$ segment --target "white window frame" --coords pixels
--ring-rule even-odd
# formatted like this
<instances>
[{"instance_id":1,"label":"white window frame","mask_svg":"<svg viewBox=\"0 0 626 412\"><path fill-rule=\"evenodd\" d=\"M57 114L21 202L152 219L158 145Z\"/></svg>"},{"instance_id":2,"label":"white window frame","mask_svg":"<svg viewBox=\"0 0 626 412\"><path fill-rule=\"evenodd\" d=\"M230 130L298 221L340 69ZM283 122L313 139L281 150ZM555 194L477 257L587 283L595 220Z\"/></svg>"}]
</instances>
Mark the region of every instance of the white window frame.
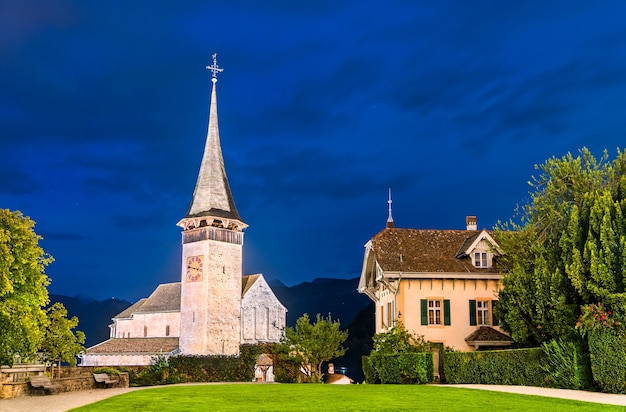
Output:
<instances>
[{"instance_id":1,"label":"white window frame","mask_svg":"<svg viewBox=\"0 0 626 412\"><path fill-rule=\"evenodd\" d=\"M428 326L443 326L443 299L427 299L428 315Z\"/></svg>"},{"instance_id":2,"label":"white window frame","mask_svg":"<svg viewBox=\"0 0 626 412\"><path fill-rule=\"evenodd\" d=\"M491 300L485 299L476 299L476 322L477 326L491 326Z\"/></svg>"},{"instance_id":3,"label":"white window frame","mask_svg":"<svg viewBox=\"0 0 626 412\"><path fill-rule=\"evenodd\" d=\"M473 255L473 263L475 267L480 268L486 268L490 267L490 254L486 251L475 251Z\"/></svg>"}]
</instances>

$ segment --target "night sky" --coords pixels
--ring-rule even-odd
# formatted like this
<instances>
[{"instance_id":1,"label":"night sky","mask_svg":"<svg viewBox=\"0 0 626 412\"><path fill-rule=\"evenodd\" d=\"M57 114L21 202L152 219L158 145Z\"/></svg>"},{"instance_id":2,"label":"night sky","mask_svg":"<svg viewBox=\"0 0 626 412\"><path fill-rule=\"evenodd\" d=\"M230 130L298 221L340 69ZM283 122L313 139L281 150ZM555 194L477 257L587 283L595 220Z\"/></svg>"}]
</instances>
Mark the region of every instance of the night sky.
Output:
<instances>
[{"instance_id":1,"label":"night sky","mask_svg":"<svg viewBox=\"0 0 626 412\"><path fill-rule=\"evenodd\" d=\"M247 225L244 247L244 273L259 273L292 285L319 277L352 278L360 276L364 244L386 225L388 191L392 188L395 226L428 229L464 229L466 215L477 215L479 228L492 228L497 221L512 218L516 204L526 202L535 165L586 146L598 158L606 148L612 159L626 141L626 2L543 1L539 2L468 1L151 1L114 2L78 0L0 0L0 208L19 210L37 222L35 229L44 239L41 246L56 259L48 268L51 293L134 300L149 295L157 284L180 280L181 235L176 223L185 215L193 192L206 137L211 81L211 55L217 52L221 68L217 92L220 135L227 173L239 212Z\"/></svg>"}]
</instances>

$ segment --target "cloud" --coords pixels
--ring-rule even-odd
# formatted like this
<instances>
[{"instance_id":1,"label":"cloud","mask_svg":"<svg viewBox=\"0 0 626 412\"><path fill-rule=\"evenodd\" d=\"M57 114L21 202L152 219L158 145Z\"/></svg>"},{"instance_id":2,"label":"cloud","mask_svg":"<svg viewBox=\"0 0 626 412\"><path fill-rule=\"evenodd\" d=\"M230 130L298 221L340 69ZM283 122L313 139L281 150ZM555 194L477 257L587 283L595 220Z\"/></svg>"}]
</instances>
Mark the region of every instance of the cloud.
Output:
<instances>
[{"instance_id":1,"label":"cloud","mask_svg":"<svg viewBox=\"0 0 626 412\"><path fill-rule=\"evenodd\" d=\"M40 234L44 240L55 241L84 241L87 237L76 233L68 232L49 232L45 231Z\"/></svg>"},{"instance_id":2,"label":"cloud","mask_svg":"<svg viewBox=\"0 0 626 412\"><path fill-rule=\"evenodd\" d=\"M28 174L16 168L9 163L0 163L0 192L11 195L21 195L35 193L41 190L42 186Z\"/></svg>"}]
</instances>

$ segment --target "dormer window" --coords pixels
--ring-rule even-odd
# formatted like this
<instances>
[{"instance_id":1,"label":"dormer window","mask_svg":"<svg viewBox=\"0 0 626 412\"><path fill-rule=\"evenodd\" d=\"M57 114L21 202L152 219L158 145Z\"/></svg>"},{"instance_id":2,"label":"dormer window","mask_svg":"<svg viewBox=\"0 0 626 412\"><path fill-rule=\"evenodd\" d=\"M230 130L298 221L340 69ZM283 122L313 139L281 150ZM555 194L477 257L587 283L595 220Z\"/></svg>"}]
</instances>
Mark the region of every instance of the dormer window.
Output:
<instances>
[{"instance_id":1,"label":"dormer window","mask_svg":"<svg viewBox=\"0 0 626 412\"><path fill-rule=\"evenodd\" d=\"M486 252L475 252L474 255L474 261L473 263L475 267L480 268L488 268L489 266L488 257L488 253Z\"/></svg>"}]
</instances>

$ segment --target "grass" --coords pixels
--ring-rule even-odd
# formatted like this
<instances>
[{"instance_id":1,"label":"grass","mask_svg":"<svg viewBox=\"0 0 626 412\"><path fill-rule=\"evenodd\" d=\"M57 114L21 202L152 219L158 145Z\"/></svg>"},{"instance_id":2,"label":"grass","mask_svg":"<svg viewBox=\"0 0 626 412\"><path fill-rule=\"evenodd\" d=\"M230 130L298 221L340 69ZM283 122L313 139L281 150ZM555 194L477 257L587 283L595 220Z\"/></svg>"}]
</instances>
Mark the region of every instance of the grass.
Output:
<instances>
[{"instance_id":1,"label":"grass","mask_svg":"<svg viewBox=\"0 0 626 412\"><path fill-rule=\"evenodd\" d=\"M157 411L161 412L176 411L239 411L429 411L435 410L442 411L531 411L535 412L584 411L602 412L607 411L623 411L625 407L582 402L553 398L480 390L422 385L327 385L305 384L212 384L203 385L167 386L136 391L103 400L71 411Z\"/></svg>"}]
</instances>

